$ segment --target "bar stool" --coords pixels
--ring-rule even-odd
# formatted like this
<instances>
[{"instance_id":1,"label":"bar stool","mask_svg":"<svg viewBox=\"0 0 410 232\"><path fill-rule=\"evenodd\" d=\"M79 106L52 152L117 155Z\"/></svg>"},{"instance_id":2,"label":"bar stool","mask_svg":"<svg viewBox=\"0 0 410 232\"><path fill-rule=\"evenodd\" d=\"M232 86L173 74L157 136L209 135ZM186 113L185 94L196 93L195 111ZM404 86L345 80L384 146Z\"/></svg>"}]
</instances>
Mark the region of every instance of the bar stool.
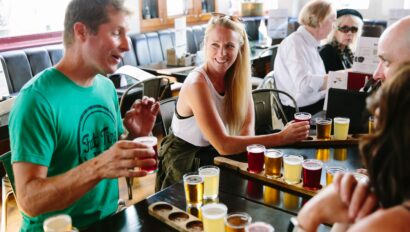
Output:
<instances>
[{"instance_id":1,"label":"bar stool","mask_svg":"<svg viewBox=\"0 0 410 232\"><path fill-rule=\"evenodd\" d=\"M7 175L7 173L2 179L2 208L1 227L1 232L6 232L7 230L7 204L9 196L10 196L13 194L13 190L9 179Z\"/></svg>"}]
</instances>

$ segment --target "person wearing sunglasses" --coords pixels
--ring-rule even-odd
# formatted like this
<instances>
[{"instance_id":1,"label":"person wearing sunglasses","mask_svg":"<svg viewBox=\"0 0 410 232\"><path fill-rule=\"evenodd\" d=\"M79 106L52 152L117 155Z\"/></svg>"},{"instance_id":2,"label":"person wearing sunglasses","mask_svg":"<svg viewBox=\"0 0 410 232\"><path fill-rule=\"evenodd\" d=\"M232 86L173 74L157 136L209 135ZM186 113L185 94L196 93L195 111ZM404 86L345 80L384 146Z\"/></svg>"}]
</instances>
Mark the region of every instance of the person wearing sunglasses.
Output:
<instances>
[{"instance_id":1,"label":"person wearing sunglasses","mask_svg":"<svg viewBox=\"0 0 410 232\"><path fill-rule=\"evenodd\" d=\"M354 55L353 55L355 48L357 40L360 36L362 31L363 22L363 18L361 14L357 11L352 9L342 9L337 11L337 19L331 32L328 37L328 43L321 47L320 52L320 56L321 56L325 66L326 72L339 70L348 69L352 67Z\"/></svg>"},{"instance_id":2,"label":"person wearing sunglasses","mask_svg":"<svg viewBox=\"0 0 410 232\"><path fill-rule=\"evenodd\" d=\"M326 93L327 81L327 76L323 62L319 54L318 49L320 45L320 41L326 38L332 29L332 25L336 20L336 11L329 0L314 0L307 3L302 9L299 15L299 22L301 25L296 32L293 33L283 40L279 46L274 66L276 84L278 89L285 91L292 95L296 101L300 111L315 114L323 109L324 99ZM284 106L283 108L287 117L292 118L295 111L289 98L281 97L281 101Z\"/></svg>"},{"instance_id":3,"label":"person wearing sunglasses","mask_svg":"<svg viewBox=\"0 0 410 232\"><path fill-rule=\"evenodd\" d=\"M250 79L251 73L250 51L248 39L244 25L238 17L227 16L222 14L215 14L208 23L204 38L204 64L194 69L185 80L180 91L172 121L170 133L163 139L159 153L159 164L156 181L156 192L182 179L183 174L193 171L197 171L199 166L213 164L213 159L216 154L225 155L238 154L246 151L247 146L253 144L262 144L268 147L290 144L307 138L309 127L309 122L295 122L289 123L279 133L255 136L255 125L254 104L252 99Z\"/></svg>"}]
</instances>

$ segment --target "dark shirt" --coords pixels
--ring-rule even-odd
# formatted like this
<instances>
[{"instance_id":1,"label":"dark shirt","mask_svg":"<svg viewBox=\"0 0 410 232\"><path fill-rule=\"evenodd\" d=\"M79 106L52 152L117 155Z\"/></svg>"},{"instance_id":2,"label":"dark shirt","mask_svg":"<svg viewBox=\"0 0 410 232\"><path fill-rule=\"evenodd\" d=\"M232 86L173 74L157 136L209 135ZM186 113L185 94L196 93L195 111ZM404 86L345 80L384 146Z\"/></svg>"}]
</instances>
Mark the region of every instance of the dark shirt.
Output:
<instances>
[{"instance_id":1,"label":"dark shirt","mask_svg":"<svg viewBox=\"0 0 410 232\"><path fill-rule=\"evenodd\" d=\"M349 58L349 52L344 52L338 51L338 49L332 45L330 44L326 44L320 48L319 52L322 59L324 63L326 72L333 71L341 70L351 68L352 64L352 63Z\"/></svg>"}]
</instances>

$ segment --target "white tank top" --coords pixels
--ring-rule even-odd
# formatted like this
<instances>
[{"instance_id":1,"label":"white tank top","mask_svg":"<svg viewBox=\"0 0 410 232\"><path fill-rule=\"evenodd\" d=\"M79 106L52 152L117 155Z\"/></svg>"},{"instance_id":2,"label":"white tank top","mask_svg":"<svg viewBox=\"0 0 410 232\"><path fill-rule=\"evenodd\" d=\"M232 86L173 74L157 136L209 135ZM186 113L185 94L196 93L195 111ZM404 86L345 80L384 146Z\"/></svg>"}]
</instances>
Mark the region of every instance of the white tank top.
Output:
<instances>
[{"instance_id":1,"label":"white tank top","mask_svg":"<svg viewBox=\"0 0 410 232\"><path fill-rule=\"evenodd\" d=\"M202 147L209 146L210 144L207 138L205 138L198 125L196 119L194 115L186 117L181 117L178 113L176 108L173 117L171 127L174 135L193 145ZM225 122L225 118L223 115L223 109L224 96L221 96L216 90L212 84L206 72L204 71L203 66L194 69L193 72L199 72L204 76L211 94L212 99L215 104L217 111L223 122ZM188 77L191 75L190 73Z\"/></svg>"}]
</instances>

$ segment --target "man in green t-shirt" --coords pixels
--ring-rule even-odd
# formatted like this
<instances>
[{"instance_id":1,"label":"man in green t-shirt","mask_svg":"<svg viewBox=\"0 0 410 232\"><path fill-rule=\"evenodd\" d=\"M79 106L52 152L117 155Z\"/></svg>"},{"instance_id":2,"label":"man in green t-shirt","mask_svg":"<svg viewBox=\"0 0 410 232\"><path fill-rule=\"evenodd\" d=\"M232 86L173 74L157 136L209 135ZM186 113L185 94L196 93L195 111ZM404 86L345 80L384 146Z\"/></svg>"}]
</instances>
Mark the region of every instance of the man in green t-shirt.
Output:
<instances>
[{"instance_id":1,"label":"man in green t-shirt","mask_svg":"<svg viewBox=\"0 0 410 232\"><path fill-rule=\"evenodd\" d=\"M19 207L23 214L22 231L41 231L44 219L52 215L64 213L72 217L74 226L81 229L116 212L119 197L118 188L118 177L137 177L146 175L145 171L129 171L135 167L149 166L155 164L153 149L141 144L125 140L150 134L160 105L148 97L135 102L122 121L119 110L118 99L113 84L104 75L114 72L124 52L129 50L127 36L126 17L130 13L123 5L123 0L71 0L66 11L64 26L64 39L65 53L61 61L54 67L45 70L37 75L23 87L12 109L9 124L11 143L13 171L15 176L16 194ZM129 133L123 136L123 123ZM118 141L121 136L124 140Z\"/></svg>"}]
</instances>

